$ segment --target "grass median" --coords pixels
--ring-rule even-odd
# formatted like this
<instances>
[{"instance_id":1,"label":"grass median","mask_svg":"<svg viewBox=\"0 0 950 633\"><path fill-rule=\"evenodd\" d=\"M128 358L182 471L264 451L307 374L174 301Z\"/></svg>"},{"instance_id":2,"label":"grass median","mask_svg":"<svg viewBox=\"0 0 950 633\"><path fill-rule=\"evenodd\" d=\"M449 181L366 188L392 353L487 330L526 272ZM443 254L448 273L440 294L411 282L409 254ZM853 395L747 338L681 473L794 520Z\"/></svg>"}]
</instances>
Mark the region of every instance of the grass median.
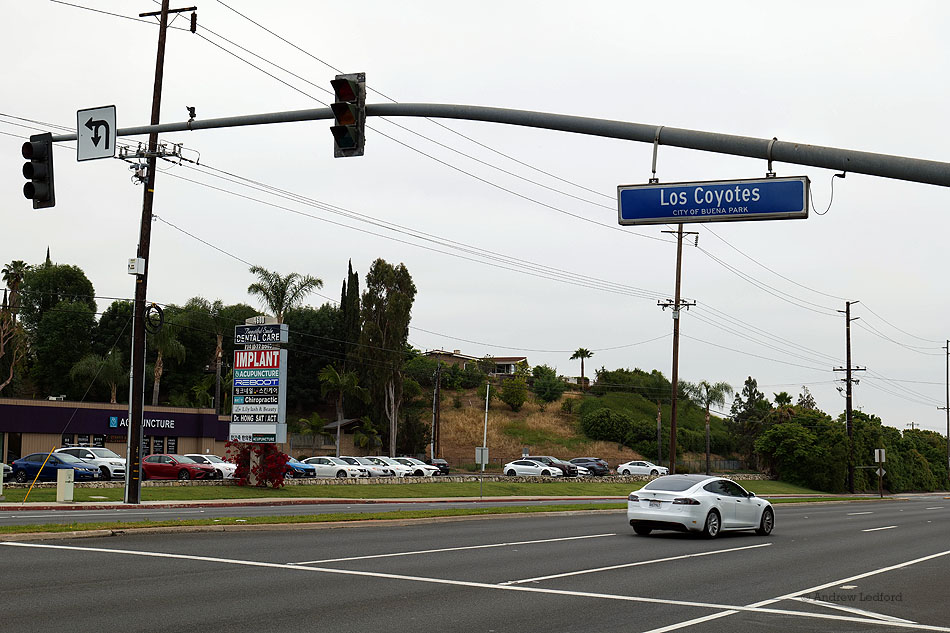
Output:
<instances>
[{"instance_id":1,"label":"grass median","mask_svg":"<svg viewBox=\"0 0 950 633\"><path fill-rule=\"evenodd\" d=\"M630 492L643 486L647 482L591 482L579 480L550 482L486 481L481 487L478 482L456 482L347 485L295 484L278 489L250 487L190 485L153 487L144 485L140 494L143 501L205 501L246 499L250 500L302 498L323 499L397 499L497 497L523 496L560 497L610 496L624 497ZM820 492L777 481L744 481L741 485L758 495L820 495ZM74 490L74 502L121 502L125 491L121 488L86 488L77 486ZM29 495L28 502L56 502L56 488L35 488ZM18 503L24 500L27 489L4 487L6 503Z\"/></svg>"}]
</instances>

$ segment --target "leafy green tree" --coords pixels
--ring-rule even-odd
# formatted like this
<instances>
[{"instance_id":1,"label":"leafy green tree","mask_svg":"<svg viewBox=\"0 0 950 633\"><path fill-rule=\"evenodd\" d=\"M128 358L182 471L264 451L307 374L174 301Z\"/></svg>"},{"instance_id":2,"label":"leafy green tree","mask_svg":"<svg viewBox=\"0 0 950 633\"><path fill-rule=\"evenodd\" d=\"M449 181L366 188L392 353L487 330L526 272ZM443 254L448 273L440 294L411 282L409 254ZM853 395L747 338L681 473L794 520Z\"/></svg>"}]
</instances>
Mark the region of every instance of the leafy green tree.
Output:
<instances>
[{"instance_id":1,"label":"leafy green tree","mask_svg":"<svg viewBox=\"0 0 950 633\"><path fill-rule=\"evenodd\" d=\"M726 423L728 429L734 437L740 450L750 465L755 463L755 441L766 426L766 422L771 410L771 405L767 398L758 389L756 380L750 376L745 382L742 390L734 399L731 410L731 417Z\"/></svg>"},{"instance_id":2,"label":"leafy green tree","mask_svg":"<svg viewBox=\"0 0 950 633\"><path fill-rule=\"evenodd\" d=\"M160 386L165 368L165 361L168 360L181 362L186 356L186 348L178 339L178 329L164 324L157 332L148 334L146 340L148 347L155 355L153 375L152 406L157 406L159 401Z\"/></svg>"},{"instance_id":3,"label":"leafy green tree","mask_svg":"<svg viewBox=\"0 0 950 633\"><path fill-rule=\"evenodd\" d=\"M727 382L719 382L712 384L704 379L697 384L687 384L686 391L693 402L705 410L705 441L706 475L710 474L710 409L713 405L724 406L726 397L733 394L733 388Z\"/></svg>"},{"instance_id":4,"label":"leafy green tree","mask_svg":"<svg viewBox=\"0 0 950 633\"><path fill-rule=\"evenodd\" d=\"M115 300L101 315L92 333L91 342L91 348L93 353L104 357L109 354L111 350L118 349L126 353L131 349L133 329L132 320L134 306L132 301Z\"/></svg>"},{"instance_id":5,"label":"leafy green tree","mask_svg":"<svg viewBox=\"0 0 950 633\"><path fill-rule=\"evenodd\" d=\"M584 363L585 359L593 357L593 353L585 348L578 348L569 359L572 360L580 359L581 363L581 373L580 375L582 388L586 388Z\"/></svg>"},{"instance_id":6,"label":"leafy green tree","mask_svg":"<svg viewBox=\"0 0 950 633\"><path fill-rule=\"evenodd\" d=\"M814 398L806 386L802 386L802 391L799 396L797 403L797 406L807 409L813 410L818 408Z\"/></svg>"},{"instance_id":7,"label":"leafy green tree","mask_svg":"<svg viewBox=\"0 0 950 633\"><path fill-rule=\"evenodd\" d=\"M500 399L511 408L512 411L518 412L527 400L528 394L527 384L524 378L518 377L503 380L500 390Z\"/></svg>"},{"instance_id":8,"label":"leafy green tree","mask_svg":"<svg viewBox=\"0 0 950 633\"><path fill-rule=\"evenodd\" d=\"M388 440L390 457L395 455L398 416L402 397L403 380L401 370L408 348L407 340L412 307L417 290L408 270L403 264L394 266L381 259L376 259L366 276L366 288L362 296L362 330L360 339L359 356L364 374L364 383L370 391L374 419L388 420Z\"/></svg>"},{"instance_id":9,"label":"leafy green tree","mask_svg":"<svg viewBox=\"0 0 950 633\"><path fill-rule=\"evenodd\" d=\"M55 306L44 311L37 325L32 350L35 355L32 371L32 376L40 395L66 395L73 398L82 395L84 389L77 388L69 378L69 373L74 364L91 351L90 335L95 325L93 310L85 300L72 301L64 300Z\"/></svg>"},{"instance_id":10,"label":"leafy green tree","mask_svg":"<svg viewBox=\"0 0 950 633\"><path fill-rule=\"evenodd\" d=\"M48 261L43 265L30 267L24 272L21 284L21 294L20 317L27 330L34 332L45 314L63 301L74 303L81 303L89 307L91 313L95 313L96 307L93 285L79 267L65 264L53 264ZM61 376L64 381L67 377L68 371Z\"/></svg>"},{"instance_id":11,"label":"leafy green tree","mask_svg":"<svg viewBox=\"0 0 950 633\"><path fill-rule=\"evenodd\" d=\"M368 391L358 384L359 379L356 372L351 371L341 374L331 365L327 365L318 374L318 379L321 383L321 393L325 396L329 394L335 394L334 400L336 411L336 421L341 421L345 418L344 411L345 398L354 398L360 401L365 401L368 397ZM340 429L338 425L337 430L336 453L339 457L340 447Z\"/></svg>"},{"instance_id":12,"label":"leafy green tree","mask_svg":"<svg viewBox=\"0 0 950 633\"><path fill-rule=\"evenodd\" d=\"M69 373L71 379L75 381L94 381L109 387L110 393L110 403L115 404L117 400L117 391L120 384L128 381L129 374L120 351L115 350L103 357L97 354L88 354L75 363ZM83 390L86 385L82 385Z\"/></svg>"},{"instance_id":13,"label":"leafy green tree","mask_svg":"<svg viewBox=\"0 0 950 633\"><path fill-rule=\"evenodd\" d=\"M262 304L273 313L279 323L283 323L285 314L289 309L299 306L307 295L313 291L322 288L324 282L318 278L293 272L283 276L259 266L253 266L248 270L258 277L258 281L251 284L246 291L250 294L258 296Z\"/></svg>"},{"instance_id":14,"label":"leafy green tree","mask_svg":"<svg viewBox=\"0 0 950 633\"><path fill-rule=\"evenodd\" d=\"M27 348L27 335L21 324L15 322L14 315L5 304L0 310L0 393L17 378L16 368L26 356Z\"/></svg>"},{"instance_id":15,"label":"leafy green tree","mask_svg":"<svg viewBox=\"0 0 950 633\"><path fill-rule=\"evenodd\" d=\"M326 366L334 364L342 368L345 347L341 337L342 327L342 313L339 307L327 302L317 308L304 306L287 310L284 322L289 326L289 343L291 350L291 369L289 373L288 392L288 409L299 415L303 415L318 408L323 398L319 381L315 379ZM363 412L358 405L354 410L358 415Z\"/></svg>"},{"instance_id":16,"label":"leafy green tree","mask_svg":"<svg viewBox=\"0 0 950 633\"><path fill-rule=\"evenodd\" d=\"M533 378L532 390L536 396L539 402L545 404L554 402L560 398L566 389L567 385L563 381L559 379L554 369L546 365L538 365L533 368L532 372Z\"/></svg>"},{"instance_id":17,"label":"leafy green tree","mask_svg":"<svg viewBox=\"0 0 950 633\"><path fill-rule=\"evenodd\" d=\"M378 431L369 418L364 416L361 420L361 425L354 430L354 443L362 449L371 451L382 446L382 439Z\"/></svg>"},{"instance_id":18,"label":"leafy green tree","mask_svg":"<svg viewBox=\"0 0 950 633\"><path fill-rule=\"evenodd\" d=\"M628 439L628 435L633 425L633 418L624 412L617 411L604 407L592 411L581 416L581 429L588 438L622 444Z\"/></svg>"}]
</instances>

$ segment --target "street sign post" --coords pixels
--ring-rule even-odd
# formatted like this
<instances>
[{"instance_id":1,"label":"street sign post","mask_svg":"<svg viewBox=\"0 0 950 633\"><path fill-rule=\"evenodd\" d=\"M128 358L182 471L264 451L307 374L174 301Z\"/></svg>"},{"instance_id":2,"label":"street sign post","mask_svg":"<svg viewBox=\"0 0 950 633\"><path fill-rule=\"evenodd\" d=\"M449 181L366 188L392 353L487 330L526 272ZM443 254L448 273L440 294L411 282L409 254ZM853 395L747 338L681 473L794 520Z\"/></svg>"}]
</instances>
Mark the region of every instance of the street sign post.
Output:
<instances>
[{"instance_id":1,"label":"street sign post","mask_svg":"<svg viewBox=\"0 0 950 633\"><path fill-rule=\"evenodd\" d=\"M804 176L800 177L656 184L626 185L618 186L618 217L620 225L674 224L747 220L762 220L807 218L810 180Z\"/></svg>"},{"instance_id":2,"label":"street sign post","mask_svg":"<svg viewBox=\"0 0 950 633\"><path fill-rule=\"evenodd\" d=\"M117 129L116 124L116 107L114 105L77 111L77 161L83 161L114 157L116 152L115 141Z\"/></svg>"}]
</instances>

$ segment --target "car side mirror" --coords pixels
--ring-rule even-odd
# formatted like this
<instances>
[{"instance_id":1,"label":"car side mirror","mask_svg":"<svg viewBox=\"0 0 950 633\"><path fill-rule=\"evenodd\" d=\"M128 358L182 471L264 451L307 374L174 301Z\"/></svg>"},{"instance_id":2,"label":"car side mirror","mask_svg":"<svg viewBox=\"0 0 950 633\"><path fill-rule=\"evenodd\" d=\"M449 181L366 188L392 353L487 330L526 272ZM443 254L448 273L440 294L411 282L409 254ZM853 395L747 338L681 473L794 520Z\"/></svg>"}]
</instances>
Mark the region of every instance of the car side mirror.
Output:
<instances>
[{"instance_id":1,"label":"car side mirror","mask_svg":"<svg viewBox=\"0 0 950 633\"><path fill-rule=\"evenodd\" d=\"M747 492L747 496L750 498L754 497L756 496L754 492Z\"/></svg>"}]
</instances>

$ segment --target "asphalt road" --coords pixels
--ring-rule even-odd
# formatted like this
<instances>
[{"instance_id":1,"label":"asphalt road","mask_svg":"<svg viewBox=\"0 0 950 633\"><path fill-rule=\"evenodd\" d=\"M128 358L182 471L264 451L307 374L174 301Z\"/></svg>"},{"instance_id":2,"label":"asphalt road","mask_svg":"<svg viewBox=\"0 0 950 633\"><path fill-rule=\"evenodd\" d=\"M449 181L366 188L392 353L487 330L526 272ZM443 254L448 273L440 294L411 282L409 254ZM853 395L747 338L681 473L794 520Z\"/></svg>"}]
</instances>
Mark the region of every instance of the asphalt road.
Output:
<instances>
[{"instance_id":1,"label":"asphalt road","mask_svg":"<svg viewBox=\"0 0 950 633\"><path fill-rule=\"evenodd\" d=\"M609 499L591 500L587 499L531 500L512 501L495 499L482 501L458 501L395 503L376 501L369 503L311 503L275 506L266 504L222 506L218 507L185 506L172 508L146 507L103 509L84 509L80 508L49 510L37 510L26 507L22 510L5 510L0 513L0 526L11 525L28 525L144 521L148 520L155 521L181 519L208 519L228 517L292 516L349 513L376 513L409 510L486 507L532 506L624 503L623 499Z\"/></svg>"},{"instance_id":2,"label":"asphalt road","mask_svg":"<svg viewBox=\"0 0 950 633\"><path fill-rule=\"evenodd\" d=\"M619 512L383 525L379 524L323 529L120 536L1 544L0 630L140 631L177 630L241 632L422 630L506 632L617 631L659 632L863 631L950 630L946 609L950 579L950 500L935 496L894 502L777 507L777 528L770 537L734 533L711 541L674 533L635 537Z\"/></svg>"}]
</instances>

